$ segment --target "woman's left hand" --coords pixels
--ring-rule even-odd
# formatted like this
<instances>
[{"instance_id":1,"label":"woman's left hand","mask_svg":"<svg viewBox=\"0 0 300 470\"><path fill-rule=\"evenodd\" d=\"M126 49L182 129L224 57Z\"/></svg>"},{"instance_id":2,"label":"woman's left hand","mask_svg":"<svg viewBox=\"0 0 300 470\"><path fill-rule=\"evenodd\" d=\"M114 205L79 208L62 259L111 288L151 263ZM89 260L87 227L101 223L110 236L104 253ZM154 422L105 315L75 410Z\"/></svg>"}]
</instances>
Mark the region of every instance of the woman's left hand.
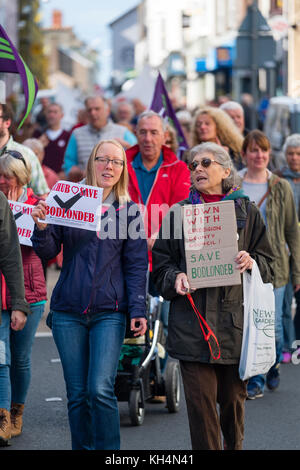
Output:
<instances>
[{"instance_id":1,"label":"woman's left hand","mask_svg":"<svg viewBox=\"0 0 300 470\"><path fill-rule=\"evenodd\" d=\"M147 329L147 319L143 317L138 317L140 318L135 318L131 319L131 331L134 332L134 336L143 336L145 333Z\"/></svg>"},{"instance_id":2,"label":"woman's left hand","mask_svg":"<svg viewBox=\"0 0 300 470\"><path fill-rule=\"evenodd\" d=\"M247 270L251 270L253 265L253 260L248 252L244 251L240 251L237 256L235 260L235 261L237 265L237 269L242 273Z\"/></svg>"}]
</instances>

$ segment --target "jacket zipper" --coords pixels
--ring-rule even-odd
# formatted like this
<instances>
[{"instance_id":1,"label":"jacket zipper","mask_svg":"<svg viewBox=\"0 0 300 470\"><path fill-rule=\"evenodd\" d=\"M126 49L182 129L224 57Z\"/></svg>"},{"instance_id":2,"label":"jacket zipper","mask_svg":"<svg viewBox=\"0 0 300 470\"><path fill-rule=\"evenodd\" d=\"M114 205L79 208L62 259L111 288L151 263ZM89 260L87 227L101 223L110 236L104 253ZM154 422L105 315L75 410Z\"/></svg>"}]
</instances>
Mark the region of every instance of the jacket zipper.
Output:
<instances>
[{"instance_id":1,"label":"jacket zipper","mask_svg":"<svg viewBox=\"0 0 300 470\"><path fill-rule=\"evenodd\" d=\"M97 252L96 255L96 259L94 269L92 284L90 298L88 305L84 311L83 310L83 314L87 314L89 312L91 303L91 299L93 291L93 287L95 282L95 275L97 263L97 257L100 245L98 242ZM119 306L118 305L118 301L116 300L115 306L115 310L118 311ZM116 208L116 212L120 211L120 210L123 206Z\"/></svg>"}]
</instances>

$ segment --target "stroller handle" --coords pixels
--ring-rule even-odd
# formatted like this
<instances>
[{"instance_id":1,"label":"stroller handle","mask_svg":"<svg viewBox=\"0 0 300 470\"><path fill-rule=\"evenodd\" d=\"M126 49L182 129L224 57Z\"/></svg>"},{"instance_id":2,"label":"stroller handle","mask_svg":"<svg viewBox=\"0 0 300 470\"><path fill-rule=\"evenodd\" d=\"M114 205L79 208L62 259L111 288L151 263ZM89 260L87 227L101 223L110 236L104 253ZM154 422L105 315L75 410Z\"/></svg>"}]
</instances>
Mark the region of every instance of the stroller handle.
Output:
<instances>
[{"instance_id":1,"label":"stroller handle","mask_svg":"<svg viewBox=\"0 0 300 470\"><path fill-rule=\"evenodd\" d=\"M143 362L140 369L140 375L143 371L147 366L152 358L152 356L154 352L154 350L157 344L158 334L159 333L160 321L161 320L157 319L156 320L154 324L154 328L153 339L151 347L149 352L147 356Z\"/></svg>"}]
</instances>

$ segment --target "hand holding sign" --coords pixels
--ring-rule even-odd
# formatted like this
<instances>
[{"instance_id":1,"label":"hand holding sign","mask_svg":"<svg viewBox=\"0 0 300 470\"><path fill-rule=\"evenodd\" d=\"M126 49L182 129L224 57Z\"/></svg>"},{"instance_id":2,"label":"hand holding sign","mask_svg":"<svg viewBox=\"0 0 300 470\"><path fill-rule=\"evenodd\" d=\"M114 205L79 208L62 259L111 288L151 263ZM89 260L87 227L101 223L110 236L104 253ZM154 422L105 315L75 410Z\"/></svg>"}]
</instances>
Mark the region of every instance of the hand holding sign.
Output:
<instances>
[{"instance_id":1,"label":"hand holding sign","mask_svg":"<svg viewBox=\"0 0 300 470\"><path fill-rule=\"evenodd\" d=\"M39 207L42 217L37 220L41 225L44 219L46 223L96 231L98 222L101 218L101 209L103 188L102 188L60 180L53 187L46 200L46 214L43 206Z\"/></svg>"},{"instance_id":2,"label":"hand holding sign","mask_svg":"<svg viewBox=\"0 0 300 470\"><path fill-rule=\"evenodd\" d=\"M240 274L247 269L251 269L252 263L250 255L245 251L238 252L236 215L233 201L221 201L223 202L189 205L183 206L183 215L186 259L187 263L187 277L190 286L194 288L202 288L231 285L237 285L241 283L241 278Z\"/></svg>"},{"instance_id":3,"label":"hand holding sign","mask_svg":"<svg viewBox=\"0 0 300 470\"><path fill-rule=\"evenodd\" d=\"M34 207L31 214L33 219L39 230L44 230L47 226L47 224L42 223L38 220L45 220L46 216L46 209L47 205L45 201L41 200L40 200L38 204L39 205L34 206Z\"/></svg>"}]
</instances>

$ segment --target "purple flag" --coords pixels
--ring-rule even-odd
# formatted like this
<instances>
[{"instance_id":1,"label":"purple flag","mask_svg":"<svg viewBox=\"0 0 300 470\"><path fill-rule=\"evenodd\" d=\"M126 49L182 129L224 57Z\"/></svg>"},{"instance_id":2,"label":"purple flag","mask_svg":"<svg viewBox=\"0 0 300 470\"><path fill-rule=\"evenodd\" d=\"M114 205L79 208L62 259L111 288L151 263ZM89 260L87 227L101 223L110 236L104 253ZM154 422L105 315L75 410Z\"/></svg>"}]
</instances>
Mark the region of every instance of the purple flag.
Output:
<instances>
[{"instance_id":1,"label":"purple flag","mask_svg":"<svg viewBox=\"0 0 300 470\"><path fill-rule=\"evenodd\" d=\"M18 128L22 126L32 107L38 90L38 86L34 77L28 67L7 35L3 27L0 24L0 72L7 73L15 73L20 74L25 96L25 110L23 118Z\"/></svg>"},{"instance_id":2,"label":"purple flag","mask_svg":"<svg viewBox=\"0 0 300 470\"><path fill-rule=\"evenodd\" d=\"M176 132L179 145L178 154L179 158L181 158L184 151L189 148L184 135L181 127L171 103L162 77L160 73L158 74L151 106L150 105L150 109L156 112L162 116L166 122L174 128Z\"/></svg>"}]
</instances>

